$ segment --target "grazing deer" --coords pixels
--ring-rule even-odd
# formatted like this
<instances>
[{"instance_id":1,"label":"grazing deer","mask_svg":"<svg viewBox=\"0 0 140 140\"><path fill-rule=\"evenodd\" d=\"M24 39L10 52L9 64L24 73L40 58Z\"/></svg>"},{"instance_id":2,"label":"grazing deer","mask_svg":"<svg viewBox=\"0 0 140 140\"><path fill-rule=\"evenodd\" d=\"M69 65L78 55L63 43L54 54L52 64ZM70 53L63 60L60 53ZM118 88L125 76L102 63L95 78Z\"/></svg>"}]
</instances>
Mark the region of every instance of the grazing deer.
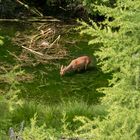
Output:
<instances>
[{"instance_id":1,"label":"grazing deer","mask_svg":"<svg viewBox=\"0 0 140 140\"><path fill-rule=\"evenodd\" d=\"M75 70L79 71L83 69L85 69L86 70L88 65L90 64L91 60L88 56L82 56L80 57L79 57L71 61L71 63L67 66L64 67L63 65L61 66L60 73L61 76L65 75L65 73L72 71L77 71Z\"/></svg>"}]
</instances>

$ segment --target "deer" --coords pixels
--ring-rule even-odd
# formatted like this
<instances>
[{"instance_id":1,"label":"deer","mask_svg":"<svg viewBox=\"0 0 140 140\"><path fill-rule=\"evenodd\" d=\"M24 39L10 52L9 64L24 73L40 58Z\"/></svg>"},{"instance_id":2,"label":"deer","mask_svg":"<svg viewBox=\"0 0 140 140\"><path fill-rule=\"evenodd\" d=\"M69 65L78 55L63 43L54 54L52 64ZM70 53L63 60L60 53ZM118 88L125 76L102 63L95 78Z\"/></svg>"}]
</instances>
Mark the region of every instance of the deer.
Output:
<instances>
[{"instance_id":1,"label":"deer","mask_svg":"<svg viewBox=\"0 0 140 140\"><path fill-rule=\"evenodd\" d=\"M74 71L78 71L79 72L81 70L86 70L88 66L91 62L91 59L87 56L82 56L77 58L73 60L72 60L68 66L63 66L62 64L60 71L60 75L62 76L69 72Z\"/></svg>"}]
</instances>

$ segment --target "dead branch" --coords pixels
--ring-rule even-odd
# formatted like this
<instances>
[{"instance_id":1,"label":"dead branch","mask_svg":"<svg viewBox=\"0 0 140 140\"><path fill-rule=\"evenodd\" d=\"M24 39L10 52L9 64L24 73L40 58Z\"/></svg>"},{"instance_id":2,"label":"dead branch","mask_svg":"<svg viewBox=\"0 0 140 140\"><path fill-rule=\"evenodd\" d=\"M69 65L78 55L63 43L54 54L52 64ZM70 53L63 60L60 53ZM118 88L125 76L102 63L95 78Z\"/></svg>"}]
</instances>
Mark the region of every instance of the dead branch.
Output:
<instances>
[{"instance_id":1,"label":"dead branch","mask_svg":"<svg viewBox=\"0 0 140 140\"><path fill-rule=\"evenodd\" d=\"M19 61L21 62L20 58L19 58L13 53L9 51L7 51L10 55L14 57Z\"/></svg>"},{"instance_id":2,"label":"dead branch","mask_svg":"<svg viewBox=\"0 0 140 140\"><path fill-rule=\"evenodd\" d=\"M45 23L41 23L37 24L32 24L34 25L32 29L27 32L21 34L18 32L13 40L16 45L20 46L23 48L21 52L18 57L22 63L20 64L23 66L36 66L41 63L43 64L50 63L54 63L56 62L51 60L56 60L65 59L66 54L67 56L67 52L66 48L63 47L63 44L59 44L63 42L60 42L60 30L64 31L63 29L63 25L61 28L57 28L57 25L53 23L49 23L43 24ZM32 54L36 54L34 56L30 55L31 52ZM29 50L30 53L29 53L28 53ZM64 27L65 29L65 26Z\"/></svg>"},{"instance_id":3,"label":"dead branch","mask_svg":"<svg viewBox=\"0 0 140 140\"><path fill-rule=\"evenodd\" d=\"M46 22L60 22L60 20L56 19L46 19L48 18L44 19L46 18L42 19L37 19L39 18L33 19L26 18L22 19L0 19L0 23L1 21L5 22L3 21L12 22L27 22L25 23L30 22L41 22L39 23Z\"/></svg>"},{"instance_id":4,"label":"dead branch","mask_svg":"<svg viewBox=\"0 0 140 140\"><path fill-rule=\"evenodd\" d=\"M55 41L50 44L50 48L57 42L60 40L60 35L54 40Z\"/></svg>"},{"instance_id":5,"label":"dead branch","mask_svg":"<svg viewBox=\"0 0 140 140\"><path fill-rule=\"evenodd\" d=\"M35 8L34 9L30 7L28 7L30 6L24 3L19 0L16 0L16 1L27 9L31 11L33 13L39 16L43 17L43 14L40 12Z\"/></svg>"},{"instance_id":6,"label":"dead branch","mask_svg":"<svg viewBox=\"0 0 140 140\"><path fill-rule=\"evenodd\" d=\"M39 52L37 52L33 50L23 46L20 46L23 48L33 53L38 55L43 56L43 54Z\"/></svg>"}]
</instances>

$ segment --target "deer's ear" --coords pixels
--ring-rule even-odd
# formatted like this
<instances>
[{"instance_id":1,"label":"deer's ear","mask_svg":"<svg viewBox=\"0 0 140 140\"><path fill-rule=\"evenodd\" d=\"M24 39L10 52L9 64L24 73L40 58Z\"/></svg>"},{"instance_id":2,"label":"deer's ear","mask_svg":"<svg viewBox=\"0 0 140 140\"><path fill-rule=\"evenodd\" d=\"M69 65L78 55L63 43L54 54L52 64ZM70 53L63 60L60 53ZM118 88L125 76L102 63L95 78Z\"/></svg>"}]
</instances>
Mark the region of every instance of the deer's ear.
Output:
<instances>
[{"instance_id":1,"label":"deer's ear","mask_svg":"<svg viewBox=\"0 0 140 140\"><path fill-rule=\"evenodd\" d=\"M62 65L61 68L61 70L65 67Z\"/></svg>"}]
</instances>

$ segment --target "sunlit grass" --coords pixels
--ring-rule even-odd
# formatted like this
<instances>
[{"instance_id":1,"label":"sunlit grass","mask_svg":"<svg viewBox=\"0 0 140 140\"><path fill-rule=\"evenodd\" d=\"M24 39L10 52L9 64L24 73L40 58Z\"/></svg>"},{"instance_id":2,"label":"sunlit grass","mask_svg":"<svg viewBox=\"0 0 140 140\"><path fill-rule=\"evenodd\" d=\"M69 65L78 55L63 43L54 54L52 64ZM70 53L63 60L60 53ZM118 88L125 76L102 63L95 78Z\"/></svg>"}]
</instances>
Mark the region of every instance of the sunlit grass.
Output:
<instances>
[{"instance_id":1,"label":"sunlit grass","mask_svg":"<svg viewBox=\"0 0 140 140\"><path fill-rule=\"evenodd\" d=\"M51 105L42 105L42 104L31 101L32 102L25 102L22 107L18 107L13 113L11 117L12 118L13 126L14 124L19 126L19 124L23 121L25 121L25 124L28 125L30 120L34 115L36 113L37 113L38 125L44 124L45 123L48 128L52 128L61 129L62 125L63 125L61 121L64 113L66 116L66 120L70 125L70 127L77 127L75 126L79 124L74 124L73 120L75 116L83 116L87 117L91 119L94 119L94 117L103 117L106 115L106 111L104 107L100 105L89 105L85 102L83 101L69 100L69 101L58 104L53 106Z\"/></svg>"}]
</instances>

